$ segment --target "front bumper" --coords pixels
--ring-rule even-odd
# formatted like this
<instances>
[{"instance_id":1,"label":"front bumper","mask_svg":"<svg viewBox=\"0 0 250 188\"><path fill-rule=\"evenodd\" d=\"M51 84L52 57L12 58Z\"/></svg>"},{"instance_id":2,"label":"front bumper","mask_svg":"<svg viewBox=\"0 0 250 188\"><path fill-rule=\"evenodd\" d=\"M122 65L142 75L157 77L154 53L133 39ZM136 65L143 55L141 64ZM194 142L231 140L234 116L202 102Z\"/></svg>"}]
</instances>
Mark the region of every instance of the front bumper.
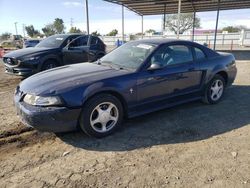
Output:
<instances>
[{"instance_id":1,"label":"front bumper","mask_svg":"<svg viewBox=\"0 0 250 188\"><path fill-rule=\"evenodd\" d=\"M77 129L78 119L81 109L70 109L66 107L44 107L32 106L25 103L21 101L15 95L15 105L17 110L17 114L20 116L22 121L26 126L33 127L38 130L42 131L55 132L65 132L72 131Z\"/></svg>"},{"instance_id":2,"label":"front bumper","mask_svg":"<svg viewBox=\"0 0 250 188\"><path fill-rule=\"evenodd\" d=\"M5 73L13 75L23 76L27 76L35 73L34 72L31 68L25 68L13 67L9 67L5 65Z\"/></svg>"}]
</instances>

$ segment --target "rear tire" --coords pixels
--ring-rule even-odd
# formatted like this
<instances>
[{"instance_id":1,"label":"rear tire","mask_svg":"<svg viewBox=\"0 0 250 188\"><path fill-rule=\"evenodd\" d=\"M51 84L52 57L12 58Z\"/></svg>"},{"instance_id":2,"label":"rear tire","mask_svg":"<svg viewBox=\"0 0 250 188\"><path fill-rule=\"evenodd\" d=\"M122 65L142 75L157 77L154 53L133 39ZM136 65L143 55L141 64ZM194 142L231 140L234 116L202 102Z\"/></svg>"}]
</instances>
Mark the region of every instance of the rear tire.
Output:
<instances>
[{"instance_id":1,"label":"rear tire","mask_svg":"<svg viewBox=\"0 0 250 188\"><path fill-rule=\"evenodd\" d=\"M205 92L203 99L203 102L209 104L215 104L219 103L222 99L224 94L225 88L225 81L223 77L217 74L218 75L215 75L213 79L208 83L206 87Z\"/></svg>"},{"instance_id":2,"label":"rear tire","mask_svg":"<svg viewBox=\"0 0 250 188\"><path fill-rule=\"evenodd\" d=\"M87 135L92 136L97 138L101 138L109 135L116 131L121 125L123 120L123 108L121 103L117 98L112 95L108 94L101 94L96 96L95 96L87 101L84 106L80 116L80 120L79 121L80 127Z\"/></svg>"},{"instance_id":3,"label":"rear tire","mask_svg":"<svg viewBox=\"0 0 250 188\"><path fill-rule=\"evenodd\" d=\"M57 67L57 62L53 60L47 60L42 66L41 71L47 70Z\"/></svg>"}]
</instances>

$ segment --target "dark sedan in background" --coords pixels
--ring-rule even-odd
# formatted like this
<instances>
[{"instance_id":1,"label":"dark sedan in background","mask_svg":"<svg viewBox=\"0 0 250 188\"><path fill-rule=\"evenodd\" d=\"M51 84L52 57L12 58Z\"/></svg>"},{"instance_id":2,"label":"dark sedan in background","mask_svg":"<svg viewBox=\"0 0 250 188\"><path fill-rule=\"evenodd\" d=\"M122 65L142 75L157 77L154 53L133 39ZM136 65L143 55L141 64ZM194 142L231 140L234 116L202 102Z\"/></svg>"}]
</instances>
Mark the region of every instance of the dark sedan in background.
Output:
<instances>
[{"instance_id":1,"label":"dark sedan in background","mask_svg":"<svg viewBox=\"0 0 250 188\"><path fill-rule=\"evenodd\" d=\"M17 50L8 53L3 57L3 61L6 69L6 73L8 73L23 76L28 76L44 70L68 64L71 64L83 62L94 61L100 58L105 55L105 45L98 37L86 35L74 34L61 34L59 35L54 35L43 40L38 44L34 47Z\"/></svg>"},{"instance_id":2,"label":"dark sedan in background","mask_svg":"<svg viewBox=\"0 0 250 188\"><path fill-rule=\"evenodd\" d=\"M144 40L129 42L111 52L96 62L64 66L39 73L25 80L17 87L15 95L15 102L18 113L22 118L23 122L28 125L44 131L51 131L58 132L74 130L79 127L87 134L92 136L99 137L107 136L116 130L121 124L124 117L133 117L157 110L187 102L201 99L205 102L211 104L218 103L222 98L226 87L231 85L235 79L237 70L234 56L230 54L226 54L218 53L206 47L193 42L174 40L158 39L160 40Z\"/></svg>"}]
</instances>

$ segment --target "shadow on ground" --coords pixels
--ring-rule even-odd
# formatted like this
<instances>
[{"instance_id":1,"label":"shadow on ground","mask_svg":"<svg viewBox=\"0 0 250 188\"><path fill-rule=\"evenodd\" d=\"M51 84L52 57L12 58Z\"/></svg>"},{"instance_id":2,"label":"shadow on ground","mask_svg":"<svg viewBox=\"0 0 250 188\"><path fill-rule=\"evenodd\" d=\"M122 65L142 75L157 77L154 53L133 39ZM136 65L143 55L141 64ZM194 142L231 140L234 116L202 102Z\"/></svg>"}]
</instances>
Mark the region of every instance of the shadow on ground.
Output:
<instances>
[{"instance_id":1,"label":"shadow on ground","mask_svg":"<svg viewBox=\"0 0 250 188\"><path fill-rule=\"evenodd\" d=\"M58 135L61 140L76 147L89 150L102 151L125 151L149 147L157 145L167 144L184 143L202 140L234 130L250 124L250 116L249 112L250 106L250 86L244 86L236 85L238 86L233 86L227 90L224 100L220 103L216 105L206 105L200 102L195 102L164 110L152 113L136 118L131 119L126 121L121 129L113 135L105 138L99 139L91 138L80 132L76 132Z\"/></svg>"}]
</instances>

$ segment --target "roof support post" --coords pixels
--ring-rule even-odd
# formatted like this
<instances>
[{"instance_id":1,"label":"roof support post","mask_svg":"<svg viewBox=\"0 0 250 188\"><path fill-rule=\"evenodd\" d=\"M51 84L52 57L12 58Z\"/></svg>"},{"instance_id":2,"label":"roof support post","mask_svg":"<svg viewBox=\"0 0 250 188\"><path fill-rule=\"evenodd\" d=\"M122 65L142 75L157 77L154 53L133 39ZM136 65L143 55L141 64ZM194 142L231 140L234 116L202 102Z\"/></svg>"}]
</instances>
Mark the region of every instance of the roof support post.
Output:
<instances>
[{"instance_id":1,"label":"roof support post","mask_svg":"<svg viewBox=\"0 0 250 188\"><path fill-rule=\"evenodd\" d=\"M180 30L180 21L181 7L181 0L179 0L178 5L178 15L177 28L177 37L179 40Z\"/></svg>"},{"instance_id":2,"label":"roof support post","mask_svg":"<svg viewBox=\"0 0 250 188\"><path fill-rule=\"evenodd\" d=\"M193 17L193 26L192 30L193 28L192 33L192 41L194 41L195 25L196 17L196 12L194 10Z\"/></svg>"},{"instance_id":3,"label":"roof support post","mask_svg":"<svg viewBox=\"0 0 250 188\"><path fill-rule=\"evenodd\" d=\"M142 14L141 19L142 23L141 21L141 28L142 26L141 30L142 28L141 33L142 33L141 36L143 40L144 30L144 18Z\"/></svg>"},{"instance_id":4,"label":"roof support post","mask_svg":"<svg viewBox=\"0 0 250 188\"><path fill-rule=\"evenodd\" d=\"M89 36L89 19L88 6L88 0L85 0L85 4L86 16L87 29L87 33Z\"/></svg>"},{"instance_id":5,"label":"roof support post","mask_svg":"<svg viewBox=\"0 0 250 188\"><path fill-rule=\"evenodd\" d=\"M166 4L164 4L164 12L163 23L163 27L162 34L165 30L166 26Z\"/></svg>"},{"instance_id":6,"label":"roof support post","mask_svg":"<svg viewBox=\"0 0 250 188\"><path fill-rule=\"evenodd\" d=\"M220 0L218 0L217 9L217 13L216 24L215 31L214 40L214 44L213 48L215 51L216 47L217 33L218 27L219 16L220 10Z\"/></svg>"},{"instance_id":7,"label":"roof support post","mask_svg":"<svg viewBox=\"0 0 250 188\"><path fill-rule=\"evenodd\" d=\"M125 39L124 32L124 7L122 4L122 39L123 43Z\"/></svg>"}]
</instances>

